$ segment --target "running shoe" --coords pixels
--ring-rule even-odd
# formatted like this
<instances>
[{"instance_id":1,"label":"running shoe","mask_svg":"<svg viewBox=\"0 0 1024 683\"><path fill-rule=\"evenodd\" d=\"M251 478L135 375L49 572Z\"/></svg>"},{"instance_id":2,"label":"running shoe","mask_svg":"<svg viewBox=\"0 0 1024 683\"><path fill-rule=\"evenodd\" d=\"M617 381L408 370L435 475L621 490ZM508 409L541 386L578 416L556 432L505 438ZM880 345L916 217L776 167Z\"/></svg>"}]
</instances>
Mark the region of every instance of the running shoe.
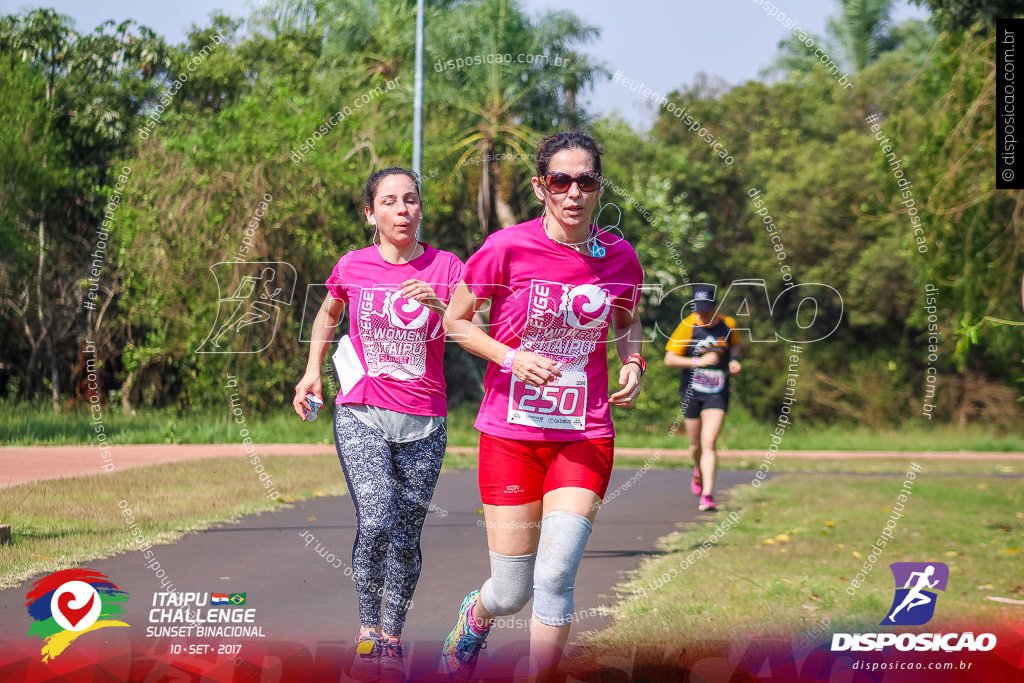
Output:
<instances>
[{"instance_id":1,"label":"running shoe","mask_svg":"<svg viewBox=\"0 0 1024 683\"><path fill-rule=\"evenodd\" d=\"M449 680L458 683L463 683L469 680L474 670L480 650L486 648L486 642L487 632L481 635L477 634L470 625L470 615L474 605L479 596L479 590L474 590L466 596L460 608L459 621L446 639L442 651L442 660L446 669Z\"/></svg>"},{"instance_id":2,"label":"running shoe","mask_svg":"<svg viewBox=\"0 0 1024 683\"><path fill-rule=\"evenodd\" d=\"M406 648L399 638L382 638L382 649L380 659L380 683L403 683L407 681L404 663L404 655Z\"/></svg>"},{"instance_id":3,"label":"running shoe","mask_svg":"<svg viewBox=\"0 0 1024 683\"><path fill-rule=\"evenodd\" d=\"M702 494L702 479L701 474L699 468L695 468L693 476L691 480L691 490L694 495L699 496Z\"/></svg>"},{"instance_id":4,"label":"running shoe","mask_svg":"<svg viewBox=\"0 0 1024 683\"><path fill-rule=\"evenodd\" d=\"M712 496L710 495L702 495L700 498L700 502L698 507L699 511L717 511L717 506Z\"/></svg>"},{"instance_id":5,"label":"running shoe","mask_svg":"<svg viewBox=\"0 0 1024 683\"><path fill-rule=\"evenodd\" d=\"M380 678L381 658L383 644L380 635L375 632L371 631L360 634L355 640L357 644L355 658L351 666L351 677L361 681L376 681Z\"/></svg>"}]
</instances>

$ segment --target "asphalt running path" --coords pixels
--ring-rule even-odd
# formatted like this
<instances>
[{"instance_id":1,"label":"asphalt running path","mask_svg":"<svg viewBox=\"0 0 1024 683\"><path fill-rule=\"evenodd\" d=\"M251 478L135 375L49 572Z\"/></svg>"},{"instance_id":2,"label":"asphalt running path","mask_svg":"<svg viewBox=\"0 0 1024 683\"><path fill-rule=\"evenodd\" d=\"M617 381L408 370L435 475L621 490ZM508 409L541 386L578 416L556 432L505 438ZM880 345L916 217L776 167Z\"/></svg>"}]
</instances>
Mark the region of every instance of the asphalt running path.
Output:
<instances>
[{"instance_id":1,"label":"asphalt running path","mask_svg":"<svg viewBox=\"0 0 1024 683\"><path fill-rule=\"evenodd\" d=\"M0 447L0 487L40 480L102 473L100 451L94 446L27 447ZM111 460L115 470L177 461L216 457L229 457L245 455L242 444L190 444L170 445L157 444L153 445L119 445L111 448ZM922 460L971 460L976 459L1014 461L1024 461L1024 453L942 452L858 451L802 451L780 450L776 460L799 459L851 459L912 458ZM257 444L257 454L283 456L335 455L335 446L320 444ZM616 447L616 457L646 460L657 454L662 460L689 459L688 451L681 449L634 449ZM720 456L759 459L764 458L765 450L719 450ZM450 453L476 454L476 447L448 447Z\"/></svg>"},{"instance_id":2,"label":"asphalt running path","mask_svg":"<svg viewBox=\"0 0 1024 683\"><path fill-rule=\"evenodd\" d=\"M354 584L346 575L356 528L352 500L344 496L301 501L289 509L245 517L239 524L225 525L185 537L173 545L153 546L152 551L176 591L247 593L246 608L255 608L255 624L261 626L266 639L146 637L155 593L165 591L140 551L85 564L105 574L131 595L124 617L131 629L106 629L83 637L129 639L136 650L160 653L172 644L212 643L216 645L242 643L242 658L253 644L292 643L336 663L351 657L358 623ZM576 633L605 627L611 619L597 615L599 607L615 602L610 590L654 548L656 540L678 528L678 522L724 519L728 512L729 488L751 482L751 472L720 471L717 479L723 513L699 513L689 487L690 470L656 470L616 469L582 564L576 584ZM422 535L423 569L403 636L409 650L406 666L417 680L443 680L437 672L441 643L456 621L458 607L464 596L490 574L475 469L442 474ZM476 673L483 679L505 678L517 660L527 655L530 607L516 616L504 618L493 631ZM25 596L32 581L0 593L0 653L11 648L38 653L38 640L25 638L30 622L25 610Z\"/></svg>"}]
</instances>

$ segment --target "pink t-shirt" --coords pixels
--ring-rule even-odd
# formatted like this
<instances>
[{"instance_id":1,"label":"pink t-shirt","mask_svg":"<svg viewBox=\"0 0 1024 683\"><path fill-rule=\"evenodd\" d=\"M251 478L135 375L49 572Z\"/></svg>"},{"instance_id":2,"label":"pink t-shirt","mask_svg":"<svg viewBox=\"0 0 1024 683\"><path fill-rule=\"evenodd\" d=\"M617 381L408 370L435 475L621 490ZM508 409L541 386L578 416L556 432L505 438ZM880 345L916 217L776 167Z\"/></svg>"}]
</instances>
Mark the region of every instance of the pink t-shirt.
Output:
<instances>
[{"instance_id":1,"label":"pink t-shirt","mask_svg":"<svg viewBox=\"0 0 1024 683\"><path fill-rule=\"evenodd\" d=\"M443 357L445 338L441 316L418 302L400 297L401 283L412 278L430 284L439 299L448 304L464 270L464 265L456 255L421 243L424 253L407 264L392 264L385 261L375 246L350 252L341 257L325 284L331 296L348 304L350 326L349 335L366 373L347 394L338 393L335 404L365 404L415 415L446 416L446 385L443 374Z\"/></svg>"},{"instance_id":2,"label":"pink t-shirt","mask_svg":"<svg viewBox=\"0 0 1024 683\"><path fill-rule=\"evenodd\" d=\"M561 379L543 387L531 387L511 374L501 373L499 365L489 363L485 377L485 394L475 426L482 432L500 437L524 440L565 441L611 437L615 435L610 415L606 347L613 306L632 311L638 302L643 275L635 250L618 235L600 230L599 239L607 254L600 257L584 255L549 240L539 218L493 233L467 262L464 280L478 298L490 299L490 335L513 348L524 348L561 363Z\"/></svg>"}]
</instances>

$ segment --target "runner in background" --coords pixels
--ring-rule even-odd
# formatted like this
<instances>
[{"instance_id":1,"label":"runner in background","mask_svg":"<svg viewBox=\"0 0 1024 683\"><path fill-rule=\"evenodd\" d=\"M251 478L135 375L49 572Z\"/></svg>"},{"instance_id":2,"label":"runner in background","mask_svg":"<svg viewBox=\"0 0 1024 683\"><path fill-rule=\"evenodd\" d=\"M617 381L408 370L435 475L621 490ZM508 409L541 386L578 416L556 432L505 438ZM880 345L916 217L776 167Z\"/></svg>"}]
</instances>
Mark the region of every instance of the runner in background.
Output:
<instances>
[{"instance_id":1,"label":"runner in background","mask_svg":"<svg viewBox=\"0 0 1024 683\"><path fill-rule=\"evenodd\" d=\"M491 577L462 601L457 624L445 642L442 657L451 680L468 681L495 617L517 613L533 598L530 650L539 677L553 676L568 637L574 610L574 582L597 510L606 491L612 468L614 437L609 405L632 407L646 366L639 354L641 343L638 303L643 274L635 252L625 240L592 225L603 183L599 146L591 137L578 133L562 133L543 139L537 150L537 175L531 180L535 195L545 208L541 217L493 233L469 262L445 318L446 331L467 350L490 361L485 378L485 395L475 426L481 431L479 477L490 555ZM613 328L620 363L614 371L620 389L609 396L607 342L609 325ZM491 300L489 333L472 324L472 317L486 300Z\"/></svg>"},{"instance_id":2,"label":"runner in background","mask_svg":"<svg viewBox=\"0 0 1024 683\"><path fill-rule=\"evenodd\" d=\"M701 285L694 288L694 312L685 318L672 334L666 346L665 364L671 367L683 368L680 393L691 454L694 462L694 473L691 483L691 492L700 497L698 509L702 511L718 510L713 495L717 458L716 443L723 424L730 397L729 377L740 372L738 332L733 318L715 314L715 288Z\"/></svg>"},{"instance_id":3,"label":"runner in background","mask_svg":"<svg viewBox=\"0 0 1024 683\"><path fill-rule=\"evenodd\" d=\"M421 569L420 535L446 449L446 386L442 370L445 339L441 318L463 271L460 258L414 239L423 214L417 175L407 169L392 167L371 174L364 193L366 219L375 229L374 245L342 255L326 283L328 294L314 321L306 373L295 387L294 410L305 419L308 392L322 400L321 366L346 304L350 304L350 337L360 368L354 385L336 397L334 432L336 448L358 518L352 560L361 624L351 676L360 680L405 681L404 650L400 637ZM382 594L386 596L382 618Z\"/></svg>"}]
</instances>

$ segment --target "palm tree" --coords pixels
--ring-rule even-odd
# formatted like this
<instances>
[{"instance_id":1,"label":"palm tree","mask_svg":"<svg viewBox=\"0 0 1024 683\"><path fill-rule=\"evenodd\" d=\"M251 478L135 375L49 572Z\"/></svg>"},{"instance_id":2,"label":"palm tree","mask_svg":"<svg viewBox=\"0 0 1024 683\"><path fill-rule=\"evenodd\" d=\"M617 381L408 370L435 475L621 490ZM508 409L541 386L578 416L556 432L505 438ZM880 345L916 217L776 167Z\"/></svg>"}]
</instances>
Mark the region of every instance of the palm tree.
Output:
<instances>
[{"instance_id":1,"label":"palm tree","mask_svg":"<svg viewBox=\"0 0 1024 683\"><path fill-rule=\"evenodd\" d=\"M840 13L839 17L830 19L828 31L837 37L845 53L846 60L855 73L859 72L879 57L882 53L895 47L895 42L890 33L891 23L891 16L894 0L837 0Z\"/></svg>"},{"instance_id":2,"label":"palm tree","mask_svg":"<svg viewBox=\"0 0 1024 683\"><path fill-rule=\"evenodd\" d=\"M427 3L427 50L431 58L444 63L448 57L480 57L480 62L439 75L428 67L426 120L456 121L460 131L445 151L456 158L450 181L465 168L472 168L477 198L476 214L485 236L495 219L504 226L517 221L509 199L522 172L529 173L532 150L539 137L538 131L558 127L577 127L585 120L576 103L576 94L605 72L573 48L596 37L598 31L567 12L548 12L533 24L515 0L433 0ZM403 75L401 87L388 95L387 104L375 101L362 110L365 128L355 149L367 149L373 159L377 159L373 143L381 126L393 126L406 117L400 105L412 103L410 95L416 9L415 0L282 0L268 10L279 22L324 27L323 50L314 78L321 103L337 104L338 94L361 88L371 89ZM543 56L532 63L516 62L518 55ZM495 55L512 55L512 63L490 59Z\"/></svg>"},{"instance_id":3,"label":"palm tree","mask_svg":"<svg viewBox=\"0 0 1024 683\"><path fill-rule=\"evenodd\" d=\"M518 221L509 200L518 179L531 174L532 151L543 129L578 126L583 119L576 105L577 91L590 85L602 71L583 56L570 60L575 45L597 36L597 29L586 25L569 12L551 12L541 16L536 23L529 21L517 3L506 0L479 0L445 16L447 21L431 33L445 38L431 53L441 56L481 57L481 63L444 73L443 81L436 76L430 90L436 103L458 117L463 127L447 151L457 155L451 177L479 159L477 187L477 217L484 237L491 231L492 217L501 225L510 225ZM533 63L519 61L520 55L533 59Z\"/></svg>"}]
</instances>

